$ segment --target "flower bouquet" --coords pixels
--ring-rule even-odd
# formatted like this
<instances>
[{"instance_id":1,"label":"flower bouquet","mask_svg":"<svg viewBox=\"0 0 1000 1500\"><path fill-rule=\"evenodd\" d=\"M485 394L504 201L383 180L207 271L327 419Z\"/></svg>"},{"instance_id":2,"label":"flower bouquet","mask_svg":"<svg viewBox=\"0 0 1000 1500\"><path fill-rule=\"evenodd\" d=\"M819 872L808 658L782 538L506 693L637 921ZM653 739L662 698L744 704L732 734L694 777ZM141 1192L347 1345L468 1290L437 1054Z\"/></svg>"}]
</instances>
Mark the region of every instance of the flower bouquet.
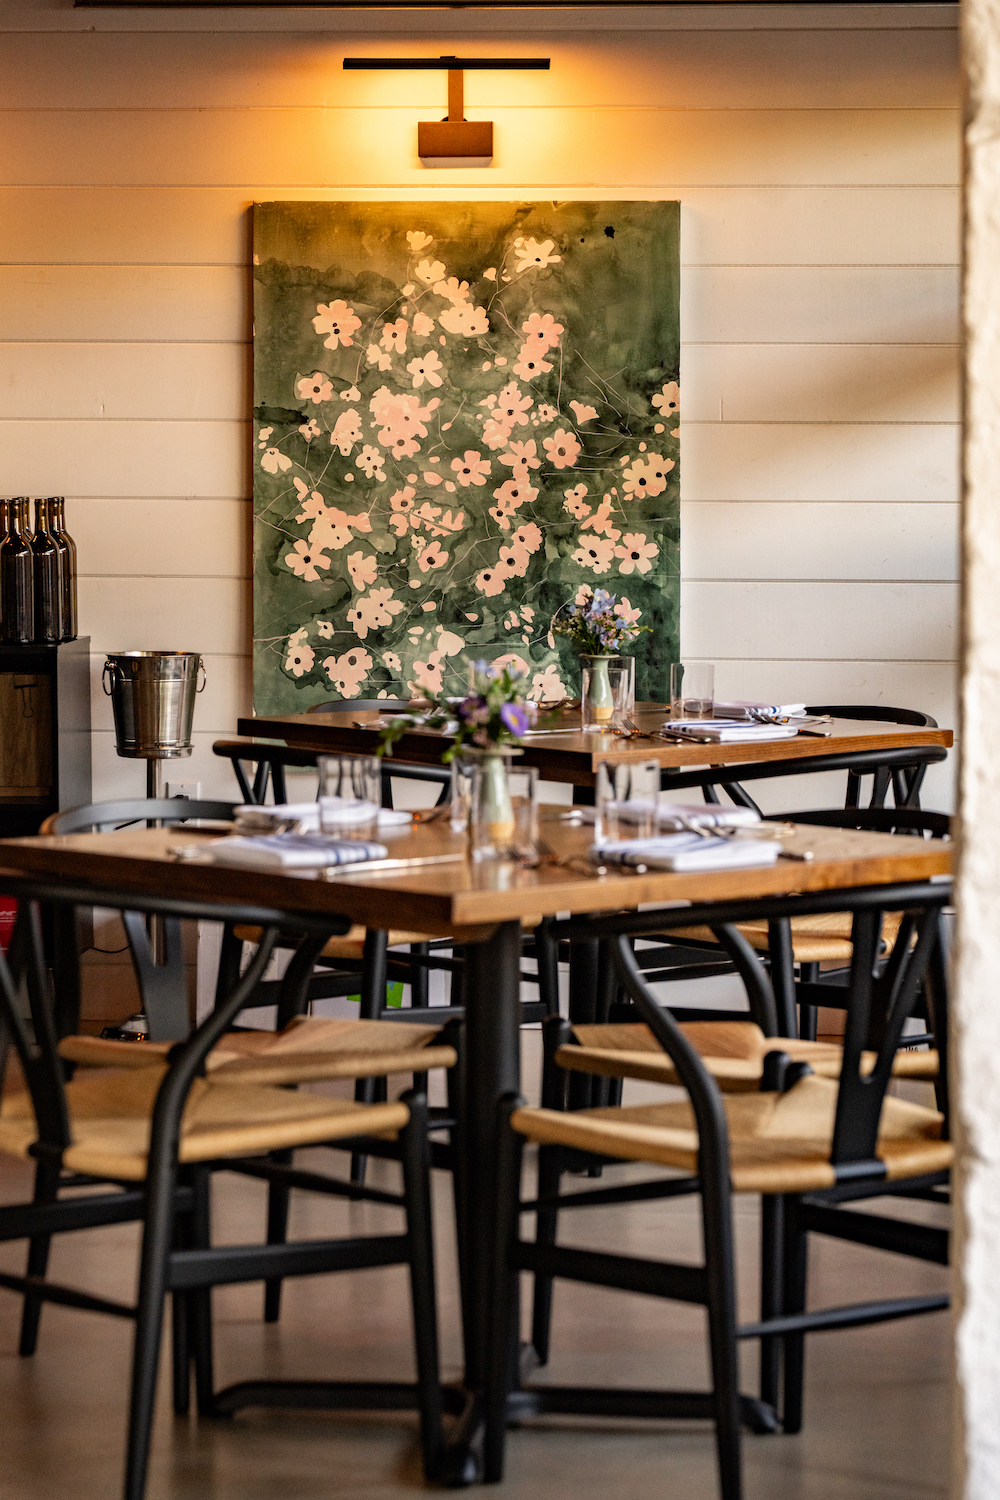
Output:
<instances>
[{"instance_id":1,"label":"flower bouquet","mask_svg":"<svg viewBox=\"0 0 1000 1500\"><path fill-rule=\"evenodd\" d=\"M525 701L525 675L479 661L473 665L470 690L463 699L430 697L431 711L423 719L430 728L449 728L453 741L441 758L452 765L452 828L458 831L468 825L470 850L473 860L505 857L519 836L533 844L537 772L528 773L529 797L512 800L508 766L522 736L535 721L535 709ZM412 720L398 717L382 731L379 754L391 754L392 746Z\"/></svg>"},{"instance_id":2,"label":"flower bouquet","mask_svg":"<svg viewBox=\"0 0 1000 1500\"><path fill-rule=\"evenodd\" d=\"M552 620L551 627L554 634L568 637L580 652L584 679L582 695L582 716L584 729L610 728L615 709L615 696L609 672L609 663L613 657L622 657L623 648L633 644L639 634L649 631L651 627L636 624L626 601L616 604L616 597L607 591L582 585L572 604L561 606ZM630 658L625 658L630 675L633 664Z\"/></svg>"}]
</instances>

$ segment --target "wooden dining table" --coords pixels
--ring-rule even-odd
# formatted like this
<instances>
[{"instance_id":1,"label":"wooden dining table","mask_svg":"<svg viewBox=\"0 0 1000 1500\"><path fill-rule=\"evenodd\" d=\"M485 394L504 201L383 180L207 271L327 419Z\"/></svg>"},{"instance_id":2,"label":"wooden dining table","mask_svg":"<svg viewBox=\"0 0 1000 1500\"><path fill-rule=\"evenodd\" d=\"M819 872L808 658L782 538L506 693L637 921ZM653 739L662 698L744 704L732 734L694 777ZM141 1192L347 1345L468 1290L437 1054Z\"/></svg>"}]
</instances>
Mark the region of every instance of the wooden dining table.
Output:
<instances>
[{"instance_id":1,"label":"wooden dining table","mask_svg":"<svg viewBox=\"0 0 1000 1500\"><path fill-rule=\"evenodd\" d=\"M714 744L682 743L657 737L669 712L669 704L639 702L632 718L644 737L627 738L613 733L582 730L579 710L540 711L538 726L521 741L520 764L537 767L541 779L571 784L582 792L575 800L586 801L601 762L624 764L655 761L661 766L663 788L725 784L796 772L851 769L870 770L876 762L892 759L903 765L906 750L940 752L932 757L943 760L954 739L951 730L869 721L835 719L823 727L829 734L799 733L793 738ZM282 740L292 748L321 753L371 754L377 750L385 721L378 712L351 710L240 718L237 731L241 736ZM401 761L425 765L439 764L452 739L442 731L414 725L395 743L393 755ZM726 768L724 778L714 768Z\"/></svg>"},{"instance_id":2,"label":"wooden dining table","mask_svg":"<svg viewBox=\"0 0 1000 1500\"><path fill-rule=\"evenodd\" d=\"M120 892L189 902L208 920L214 903L238 903L309 919L337 915L372 927L413 929L452 939L465 947L467 1082L461 1143L467 1192L464 1309L468 1418L452 1457L452 1482L472 1473L477 1423L475 1398L490 1367L491 1341L503 1336L491 1328L491 1290L506 1268L495 1226L501 1100L520 1089L520 967L523 920L547 914L632 913L655 904L664 920L729 921L726 911L759 898L846 892L889 886L902 904L908 885L949 878L952 850L948 842L801 825L782 839L787 854L812 852L810 861L780 858L770 866L680 874L609 867L604 874L583 863L593 831L571 821L559 807L542 807L540 834L553 854L539 865L511 862L471 864L463 840L444 819L387 836L389 861L308 872L244 866L212 861L211 846L219 831L139 828L0 841L0 882L5 871L54 879L77 890L82 903Z\"/></svg>"}]
</instances>

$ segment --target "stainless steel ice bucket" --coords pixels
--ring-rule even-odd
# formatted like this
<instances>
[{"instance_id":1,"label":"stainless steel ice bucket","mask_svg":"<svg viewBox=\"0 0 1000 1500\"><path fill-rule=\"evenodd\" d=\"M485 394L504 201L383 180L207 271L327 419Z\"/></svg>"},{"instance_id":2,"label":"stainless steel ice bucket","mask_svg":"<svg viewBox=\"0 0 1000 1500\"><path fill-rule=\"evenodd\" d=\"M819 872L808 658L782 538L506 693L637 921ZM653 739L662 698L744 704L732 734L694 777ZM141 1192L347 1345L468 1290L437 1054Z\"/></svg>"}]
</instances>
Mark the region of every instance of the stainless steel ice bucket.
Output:
<instances>
[{"instance_id":1,"label":"stainless steel ice bucket","mask_svg":"<svg viewBox=\"0 0 1000 1500\"><path fill-rule=\"evenodd\" d=\"M204 670L200 654L187 652L128 651L108 654L102 677L104 692L112 698L118 755L129 758L162 759L190 756L193 747L191 738L195 695L205 687L204 676L199 686L198 677Z\"/></svg>"}]
</instances>

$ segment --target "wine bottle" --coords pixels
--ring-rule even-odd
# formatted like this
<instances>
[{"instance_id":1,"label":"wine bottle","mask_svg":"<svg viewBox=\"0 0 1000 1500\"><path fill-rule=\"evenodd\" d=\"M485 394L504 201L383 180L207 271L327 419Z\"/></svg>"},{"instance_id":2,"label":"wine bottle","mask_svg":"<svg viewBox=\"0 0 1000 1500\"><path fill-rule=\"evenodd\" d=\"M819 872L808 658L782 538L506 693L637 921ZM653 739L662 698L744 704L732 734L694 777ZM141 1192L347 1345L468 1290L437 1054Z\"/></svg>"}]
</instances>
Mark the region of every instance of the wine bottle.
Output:
<instances>
[{"instance_id":1,"label":"wine bottle","mask_svg":"<svg viewBox=\"0 0 1000 1500\"><path fill-rule=\"evenodd\" d=\"M6 644L32 644L34 632L33 556L29 536L29 502L26 496L9 501L8 529L0 548L0 593L3 599L3 613L0 622L0 635Z\"/></svg>"},{"instance_id":2,"label":"wine bottle","mask_svg":"<svg viewBox=\"0 0 1000 1500\"><path fill-rule=\"evenodd\" d=\"M75 543L65 528L65 497L50 497L49 502L49 528L56 540L60 555L60 584L62 592L62 611L63 641L77 638L77 551Z\"/></svg>"},{"instance_id":3,"label":"wine bottle","mask_svg":"<svg viewBox=\"0 0 1000 1500\"><path fill-rule=\"evenodd\" d=\"M51 500L35 498L35 530L31 540L33 564L35 621L34 639L37 643L56 644L65 637L64 607L64 594L61 577L62 563L59 544L51 528Z\"/></svg>"},{"instance_id":4,"label":"wine bottle","mask_svg":"<svg viewBox=\"0 0 1000 1500\"><path fill-rule=\"evenodd\" d=\"M11 501L7 498L0 498L0 549L8 532ZM3 640L3 623L5 604L2 587L2 580L0 580L0 640Z\"/></svg>"}]
</instances>

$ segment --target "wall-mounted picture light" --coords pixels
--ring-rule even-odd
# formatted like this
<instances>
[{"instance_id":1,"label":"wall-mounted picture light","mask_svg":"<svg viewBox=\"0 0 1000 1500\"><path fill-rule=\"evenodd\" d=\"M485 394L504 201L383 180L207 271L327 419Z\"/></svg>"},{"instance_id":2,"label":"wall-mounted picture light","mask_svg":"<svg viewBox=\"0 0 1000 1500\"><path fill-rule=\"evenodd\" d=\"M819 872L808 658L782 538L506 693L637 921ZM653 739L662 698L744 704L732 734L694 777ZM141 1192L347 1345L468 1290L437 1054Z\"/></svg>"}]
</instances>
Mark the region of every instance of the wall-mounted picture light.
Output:
<instances>
[{"instance_id":1,"label":"wall-mounted picture light","mask_svg":"<svg viewBox=\"0 0 1000 1500\"><path fill-rule=\"evenodd\" d=\"M489 166L493 155L493 122L466 121L464 117L464 70L549 70L549 58L466 58L443 56L439 58L345 58L343 65L346 70L376 69L421 70L446 70L448 74L448 113L445 120L438 122L419 122L418 127L418 153L423 164L428 167Z\"/></svg>"}]
</instances>

